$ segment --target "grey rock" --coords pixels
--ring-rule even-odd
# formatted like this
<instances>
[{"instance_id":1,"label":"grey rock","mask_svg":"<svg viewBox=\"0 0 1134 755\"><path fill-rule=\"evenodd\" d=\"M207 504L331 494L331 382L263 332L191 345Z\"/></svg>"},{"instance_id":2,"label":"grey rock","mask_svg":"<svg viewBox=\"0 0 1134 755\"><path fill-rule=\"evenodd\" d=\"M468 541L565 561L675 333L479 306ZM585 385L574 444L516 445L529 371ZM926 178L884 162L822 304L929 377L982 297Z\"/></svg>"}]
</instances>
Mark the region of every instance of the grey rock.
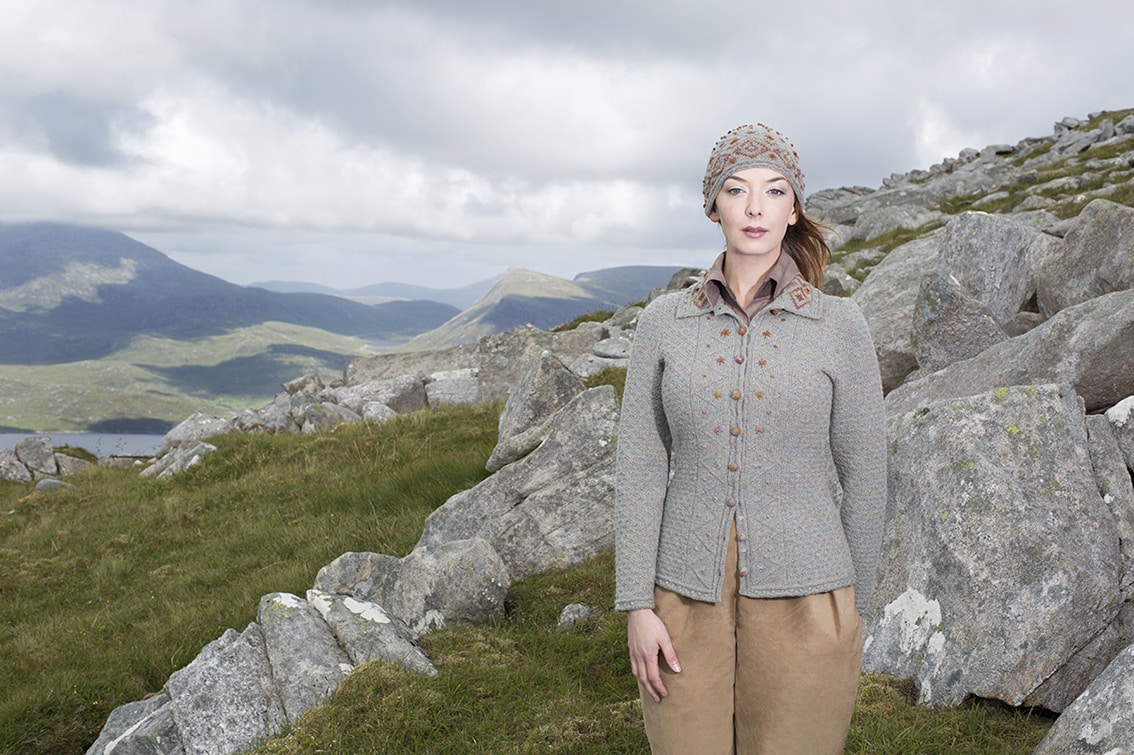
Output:
<instances>
[{"instance_id":1,"label":"grey rock","mask_svg":"<svg viewBox=\"0 0 1134 755\"><path fill-rule=\"evenodd\" d=\"M328 700L353 666L328 625L317 610L305 600L289 593L273 593L261 597L257 618L263 636L275 686L289 724L294 725L304 713Z\"/></svg>"},{"instance_id":2,"label":"grey rock","mask_svg":"<svg viewBox=\"0 0 1134 755\"><path fill-rule=\"evenodd\" d=\"M314 402L306 406L302 416L301 433L310 434L321 432L329 432L342 425L359 423L363 420L360 415L345 407L334 403Z\"/></svg>"},{"instance_id":3,"label":"grey rock","mask_svg":"<svg viewBox=\"0 0 1134 755\"><path fill-rule=\"evenodd\" d=\"M318 374L311 373L287 382L282 385L285 392L290 395L295 395L300 393L304 393L314 395L325 389L325 385L321 378Z\"/></svg>"},{"instance_id":4,"label":"grey rock","mask_svg":"<svg viewBox=\"0 0 1134 755\"><path fill-rule=\"evenodd\" d=\"M339 595L313 589L307 592L307 601L316 609L331 628L352 663L357 666L371 661L381 660L398 665L412 672L428 676L436 676L437 670L416 644L414 635L404 623L386 613L379 604L359 600L348 595Z\"/></svg>"},{"instance_id":5,"label":"grey rock","mask_svg":"<svg viewBox=\"0 0 1134 755\"><path fill-rule=\"evenodd\" d=\"M1130 470L1134 472L1134 394L1123 399L1107 410L1105 415L1112 428L1113 433L1125 463Z\"/></svg>"},{"instance_id":6,"label":"grey rock","mask_svg":"<svg viewBox=\"0 0 1134 755\"><path fill-rule=\"evenodd\" d=\"M913 313L922 276L935 266L939 247L939 231L895 248L874 268L851 297L860 307L871 331L878 357L884 390L889 391L898 386L917 365L912 338Z\"/></svg>"},{"instance_id":7,"label":"grey rock","mask_svg":"<svg viewBox=\"0 0 1134 755\"><path fill-rule=\"evenodd\" d=\"M1058 718L1034 751L1032 755L1120 755L1134 751L1134 644L1124 650L1070 707Z\"/></svg>"},{"instance_id":8,"label":"grey rock","mask_svg":"<svg viewBox=\"0 0 1134 755\"><path fill-rule=\"evenodd\" d=\"M581 379L585 380L597 374L607 368L625 368L629 360L621 359L612 359L600 357L593 354L583 354L576 358L569 367L570 371Z\"/></svg>"},{"instance_id":9,"label":"grey rock","mask_svg":"<svg viewBox=\"0 0 1134 755\"><path fill-rule=\"evenodd\" d=\"M64 481L52 478L45 478L37 482L34 489L39 492L55 492L75 487Z\"/></svg>"},{"instance_id":10,"label":"grey rock","mask_svg":"<svg viewBox=\"0 0 1134 755\"><path fill-rule=\"evenodd\" d=\"M878 584L868 613L864 659L865 669L916 680L920 702L935 706L959 705L969 694L1019 705L1068 660L1110 624L1121 608L1121 560L1114 516L1100 497L1091 467L1082 404L1068 384L1006 388L971 398L937 402L887 420L891 452L886 528ZM1080 689L1091 680L1079 679Z\"/></svg>"},{"instance_id":11,"label":"grey rock","mask_svg":"<svg viewBox=\"0 0 1134 755\"><path fill-rule=\"evenodd\" d=\"M937 264L938 270L953 277L989 311L998 323L1005 323L1018 313L1036 292L1034 266L1047 257L1060 243L1058 239L1007 218L976 212L966 212L949 222L942 237Z\"/></svg>"},{"instance_id":12,"label":"grey rock","mask_svg":"<svg viewBox=\"0 0 1134 755\"><path fill-rule=\"evenodd\" d=\"M303 393L292 395L285 392L277 395L271 403L257 410L247 410L240 412L234 420L235 429L242 432L295 433L300 431L300 426L296 419L297 416L302 417L302 409L311 399L309 394Z\"/></svg>"},{"instance_id":13,"label":"grey rock","mask_svg":"<svg viewBox=\"0 0 1134 755\"><path fill-rule=\"evenodd\" d=\"M551 417L585 388L577 375L567 368L556 354L545 351L538 354L533 354L527 370L510 395L498 422L498 442L486 464L486 470L493 472L525 456L542 442L548 430Z\"/></svg>"},{"instance_id":14,"label":"grey rock","mask_svg":"<svg viewBox=\"0 0 1134 755\"><path fill-rule=\"evenodd\" d=\"M490 544L480 538L450 542L434 546L418 546L404 558L378 554L346 554L344 563L335 562L321 570L315 581L315 589L326 592L345 593L365 602L376 603L407 626L415 636L434 627L463 622L484 623L502 618L505 598L511 581L506 567Z\"/></svg>"},{"instance_id":15,"label":"grey rock","mask_svg":"<svg viewBox=\"0 0 1134 755\"><path fill-rule=\"evenodd\" d=\"M363 406L362 417L363 421L372 424L380 424L390 420L398 414L381 402L377 401L370 401Z\"/></svg>"},{"instance_id":16,"label":"grey rock","mask_svg":"<svg viewBox=\"0 0 1134 755\"><path fill-rule=\"evenodd\" d=\"M194 445L203 440L235 430L236 424L233 419L220 418L203 412L197 411L169 431L163 438L157 456L164 456L176 447Z\"/></svg>"},{"instance_id":17,"label":"grey rock","mask_svg":"<svg viewBox=\"0 0 1134 755\"><path fill-rule=\"evenodd\" d=\"M433 373L425 384L426 400L429 406L435 408L443 406L472 407L476 405L480 400L479 380L476 375L476 370L469 368L444 371Z\"/></svg>"},{"instance_id":18,"label":"grey rock","mask_svg":"<svg viewBox=\"0 0 1134 755\"><path fill-rule=\"evenodd\" d=\"M60 477L66 477L71 476L94 466L91 462L65 454L55 453L55 458Z\"/></svg>"},{"instance_id":19,"label":"grey rock","mask_svg":"<svg viewBox=\"0 0 1134 755\"><path fill-rule=\"evenodd\" d=\"M281 732L288 725L282 703L276 691L263 636L257 624L250 624L242 634L230 628L219 638L206 646L190 664L172 674L166 684L166 691L170 695L173 715L186 755L226 755L248 749Z\"/></svg>"},{"instance_id":20,"label":"grey rock","mask_svg":"<svg viewBox=\"0 0 1134 755\"><path fill-rule=\"evenodd\" d=\"M32 481L33 477L31 473L25 465L20 461L15 452L11 449L0 449L0 479L13 482L28 482Z\"/></svg>"},{"instance_id":21,"label":"grey rock","mask_svg":"<svg viewBox=\"0 0 1134 755\"><path fill-rule=\"evenodd\" d=\"M635 328L640 314L644 311L644 307L637 305L632 305L619 310L603 324L611 327L624 328ZM606 337L606 333L600 333L600 339Z\"/></svg>"},{"instance_id":22,"label":"grey rock","mask_svg":"<svg viewBox=\"0 0 1134 755\"><path fill-rule=\"evenodd\" d=\"M1134 294L1134 290L1108 294L1064 310L1031 331L988 348L977 356L951 365L941 370L895 388L886 398L887 414L902 414L930 401L977 394L1003 386L1070 382L1092 412L1112 406L1122 398L1134 394Z\"/></svg>"},{"instance_id":23,"label":"grey rock","mask_svg":"<svg viewBox=\"0 0 1134 755\"><path fill-rule=\"evenodd\" d=\"M164 480L181 473L200 463L207 454L216 451L216 446L202 442L189 446L179 446L162 456L157 458L153 463L142 470L139 476L145 478L155 477Z\"/></svg>"},{"instance_id":24,"label":"grey rock","mask_svg":"<svg viewBox=\"0 0 1134 755\"><path fill-rule=\"evenodd\" d=\"M490 543L503 560L513 580L571 566L613 547L612 524L614 461L618 414L614 390L610 385L585 390L554 416L548 437L533 453L506 467L469 490L458 493L427 517L418 547L467 538L482 538Z\"/></svg>"},{"instance_id":25,"label":"grey rock","mask_svg":"<svg viewBox=\"0 0 1134 755\"><path fill-rule=\"evenodd\" d=\"M601 608L590 606L583 604L574 603L568 605L563 608L559 615L557 623L557 630L562 631L568 629L578 623L590 620L600 616L604 613Z\"/></svg>"},{"instance_id":26,"label":"grey rock","mask_svg":"<svg viewBox=\"0 0 1134 755\"><path fill-rule=\"evenodd\" d=\"M975 356L989 347L1007 339L1008 335L989 311L951 276L937 270L923 276L914 309L912 335L918 366L922 374L934 372L950 364Z\"/></svg>"},{"instance_id":27,"label":"grey rock","mask_svg":"<svg viewBox=\"0 0 1134 755\"><path fill-rule=\"evenodd\" d=\"M388 379L375 380L335 390L338 402L342 405L353 409L352 401L345 396L352 394L357 397L357 401L361 403L379 401L398 413L412 412L426 407L425 378L423 374L407 374Z\"/></svg>"},{"instance_id":28,"label":"grey rock","mask_svg":"<svg viewBox=\"0 0 1134 755\"><path fill-rule=\"evenodd\" d=\"M1097 198L1086 206L1054 254L1049 255L1037 269L1037 298L1040 311L1047 316L1102 295L1134 287L1134 209Z\"/></svg>"},{"instance_id":29,"label":"grey rock","mask_svg":"<svg viewBox=\"0 0 1134 755\"><path fill-rule=\"evenodd\" d=\"M19 460L32 473L33 477L47 476L56 477L59 472L54 453L52 442L50 436L33 436L20 440L15 447L15 454Z\"/></svg>"},{"instance_id":30,"label":"grey rock","mask_svg":"<svg viewBox=\"0 0 1134 755\"><path fill-rule=\"evenodd\" d=\"M1122 582L1123 590L1134 587L1134 488L1129 467L1123 455L1115 429L1106 415L1091 415L1086 417L1092 469L1100 496L1111 510L1115 520L1122 558L1124 576Z\"/></svg>"},{"instance_id":31,"label":"grey rock","mask_svg":"<svg viewBox=\"0 0 1134 755\"><path fill-rule=\"evenodd\" d=\"M631 341L625 337L618 337L601 340L593 346L593 353L597 356L609 359L628 359L631 347Z\"/></svg>"},{"instance_id":32,"label":"grey rock","mask_svg":"<svg viewBox=\"0 0 1134 755\"><path fill-rule=\"evenodd\" d=\"M98 737L86 751L86 755L180 755L183 750L173 722L169 695L163 692L152 697L118 706L111 712ZM164 709L161 714L151 717L158 709Z\"/></svg>"},{"instance_id":33,"label":"grey rock","mask_svg":"<svg viewBox=\"0 0 1134 755\"><path fill-rule=\"evenodd\" d=\"M914 205L896 205L879 207L863 213L858 219L846 240L869 240L898 229L915 229L940 220L944 217L942 213Z\"/></svg>"}]
</instances>

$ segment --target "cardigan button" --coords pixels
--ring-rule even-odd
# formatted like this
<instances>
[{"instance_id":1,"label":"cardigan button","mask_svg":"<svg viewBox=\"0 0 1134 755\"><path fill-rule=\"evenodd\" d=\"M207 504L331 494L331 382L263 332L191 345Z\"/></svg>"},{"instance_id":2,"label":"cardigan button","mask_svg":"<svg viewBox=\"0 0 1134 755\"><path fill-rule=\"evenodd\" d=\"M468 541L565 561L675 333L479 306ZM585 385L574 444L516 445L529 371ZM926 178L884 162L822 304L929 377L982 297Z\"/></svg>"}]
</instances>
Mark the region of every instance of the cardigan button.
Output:
<instances>
[{"instance_id":1,"label":"cardigan button","mask_svg":"<svg viewBox=\"0 0 1134 755\"><path fill-rule=\"evenodd\" d=\"M726 502L727 506L731 507L735 507L737 504L737 500L733 497L734 498L729 498Z\"/></svg>"},{"instance_id":2,"label":"cardigan button","mask_svg":"<svg viewBox=\"0 0 1134 755\"><path fill-rule=\"evenodd\" d=\"M734 462L728 464L728 470L732 472L738 471L738 464Z\"/></svg>"},{"instance_id":3,"label":"cardigan button","mask_svg":"<svg viewBox=\"0 0 1134 755\"><path fill-rule=\"evenodd\" d=\"M737 355L739 356L736 356L735 360L737 364L743 364L746 358L742 355Z\"/></svg>"},{"instance_id":4,"label":"cardigan button","mask_svg":"<svg viewBox=\"0 0 1134 755\"><path fill-rule=\"evenodd\" d=\"M746 568L741 568L738 572L739 576L743 577L747 575L748 573L748 569Z\"/></svg>"},{"instance_id":5,"label":"cardigan button","mask_svg":"<svg viewBox=\"0 0 1134 755\"><path fill-rule=\"evenodd\" d=\"M731 435L735 437L740 435L740 428L737 426L733 426L730 430Z\"/></svg>"},{"instance_id":6,"label":"cardigan button","mask_svg":"<svg viewBox=\"0 0 1134 755\"><path fill-rule=\"evenodd\" d=\"M740 336L746 335L747 331L747 327L742 325L738 329L737 333L738 332Z\"/></svg>"},{"instance_id":7,"label":"cardigan button","mask_svg":"<svg viewBox=\"0 0 1134 755\"><path fill-rule=\"evenodd\" d=\"M739 400L742 396L742 392L738 390L734 390L731 394L731 398L735 400Z\"/></svg>"}]
</instances>

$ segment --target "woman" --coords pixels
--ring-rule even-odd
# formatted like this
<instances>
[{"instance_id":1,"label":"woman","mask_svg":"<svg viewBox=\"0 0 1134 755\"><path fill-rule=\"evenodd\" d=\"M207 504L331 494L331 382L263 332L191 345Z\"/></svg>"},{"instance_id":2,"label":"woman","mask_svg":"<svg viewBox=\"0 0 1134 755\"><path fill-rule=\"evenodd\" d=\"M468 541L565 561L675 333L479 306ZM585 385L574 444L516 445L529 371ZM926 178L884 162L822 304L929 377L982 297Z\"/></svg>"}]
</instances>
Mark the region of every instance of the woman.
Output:
<instances>
[{"instance_id":1,"label":"woman","mask_svg":"<svg viewBox=\"0 0 1134 755\"><path fill-rule=\"evenodd\" d=\"M851 300L824 295L819 288L829 252L820 227L803 213L804 179L794 147L781 133L760 124L731 130L712 149L703 184L705 213L721 226L726 248L695 287L659 297L639 317L622 406L616 503L616 609L627 612L631 668L639 683L647 735L655 753L842 753L853 707L862 657L862 620L877 569L885 501L886 457L881 383L873 345L861 312Z\"/></svg>"}]
</instances>

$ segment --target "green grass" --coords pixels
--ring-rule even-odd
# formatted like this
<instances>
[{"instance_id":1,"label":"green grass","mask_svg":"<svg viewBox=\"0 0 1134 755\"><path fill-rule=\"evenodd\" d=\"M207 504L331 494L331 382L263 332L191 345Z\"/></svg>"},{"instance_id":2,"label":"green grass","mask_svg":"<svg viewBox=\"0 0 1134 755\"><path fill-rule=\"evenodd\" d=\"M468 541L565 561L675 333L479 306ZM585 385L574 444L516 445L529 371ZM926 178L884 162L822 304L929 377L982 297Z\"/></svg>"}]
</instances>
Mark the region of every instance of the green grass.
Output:
<instances>
[{"instance_id":1,"label":"green grass","mask_svg":"<svg viewBox=\"0 0 1134 755\"><path fill-rule=\"evenodd\" d=\"M551 328L549 332L567 332L575 329L581 324L588 322L603 322L613 316L615 313L608 310L599 310L592 312L583 314L578 316L566 323Z\"/></svg>"},{"instance_id":2,"label":"green grass","mask_svg":"<svg viewBox=\"0 0 1134 755\"><path fill-rule=\"evenodd\" d=\"M151 694L229 626L240 630L253 620L260 595L278 590L304 594L320 568L347 550L405 555L417 541L425 516L454 493L479 482L496 437L497 407L416 412L380 426L355 426L316 436L230 436L216 440L219 450L185 475L165 483L141 479L132 471L96 469L73 478L75 489L52 494L33 493L30 485L0 485L0 753L80 753L91 744L113 707ZM613 593L612 556L607 553L573 569L516 583L509 593L506 618L493 627L462 626L427 634L421 644L441 672L433 679L414 676L383 663L367 664L348 678L330 704L310 712L293 731L263 746L259 753L645 752L637 692L626 660L624 616L611 612L562 632L554 630L560 609L573 601L609 609ZM1048 717L978 703L942 712L912 706L906 682L871 675L864 678L847 751L866 753L1028 753L1051 724ZM617 383L616 371L595 380Z\"/></svg>"}]
</instances>

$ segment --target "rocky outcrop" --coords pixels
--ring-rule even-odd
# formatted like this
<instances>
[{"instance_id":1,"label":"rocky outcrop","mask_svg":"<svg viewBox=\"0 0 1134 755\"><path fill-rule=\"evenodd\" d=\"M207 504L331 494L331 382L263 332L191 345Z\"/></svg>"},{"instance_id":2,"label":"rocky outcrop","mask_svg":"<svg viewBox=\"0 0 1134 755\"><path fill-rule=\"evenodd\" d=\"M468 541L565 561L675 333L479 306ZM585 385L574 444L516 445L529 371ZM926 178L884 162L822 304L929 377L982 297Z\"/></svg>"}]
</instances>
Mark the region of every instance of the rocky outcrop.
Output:
<instances>
[{"instance_id":1,"label":"rocky outcrop","mask_svg":"<svg viewBox=\"0 0 1134 755\"><path fill-rule=\"evenodd\" d=\"M44 491L58 490L70 486L58 484L60 478L67 477L78 473L90 467L91 462L56 451L49 436L30 436L19 441L13 449L0 449L0 479L12 482L37 482L37 490Z\"/></svg>"}]
</instances>

